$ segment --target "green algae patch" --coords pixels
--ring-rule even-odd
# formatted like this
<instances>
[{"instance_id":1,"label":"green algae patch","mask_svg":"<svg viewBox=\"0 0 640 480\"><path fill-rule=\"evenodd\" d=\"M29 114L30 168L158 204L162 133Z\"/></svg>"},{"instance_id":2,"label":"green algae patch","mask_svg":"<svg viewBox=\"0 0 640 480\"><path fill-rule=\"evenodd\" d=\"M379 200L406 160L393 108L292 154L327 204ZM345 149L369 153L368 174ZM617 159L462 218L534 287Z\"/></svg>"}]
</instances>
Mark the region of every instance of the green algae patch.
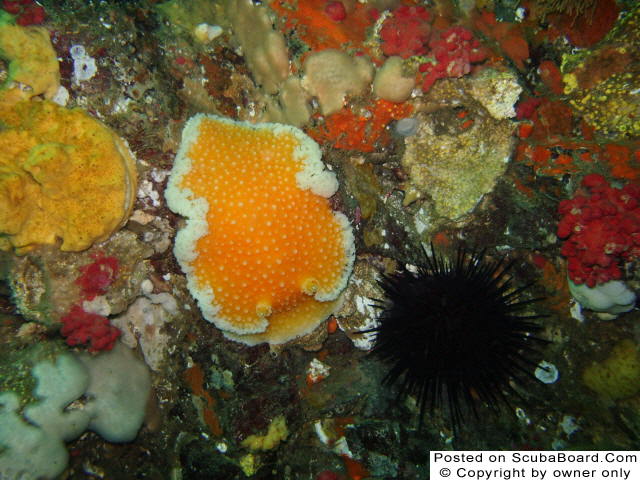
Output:
<instances>
[{"instance_id":1,"label":"green algae patch","mask_svg":"<svg viewBox=\"0 0 640 480\"><path fill-rule=\"evenodd\" d=\"M203 23L214 25L218 23L219 12L218 14L219 3L206 0L170 0L160 4L155 7L158 12L169 22L171 26L186 31L193 36L197 26Z\"/></svg>"},{"instance_id":2,"label":"green algae patch","mask_svg":"<svg viewBox=\"0 0 640 480\"><path fill-rule=\"evenodd\" d=\"M13 392L19 396L21 407L36 400L32 393L37 383L31 372L34 366L41 361L54 358L65 351L61 341L56 342L45 342L36 344L23 348L4 348L0 350L0 393Z\"/></svg>"}]
</instances>

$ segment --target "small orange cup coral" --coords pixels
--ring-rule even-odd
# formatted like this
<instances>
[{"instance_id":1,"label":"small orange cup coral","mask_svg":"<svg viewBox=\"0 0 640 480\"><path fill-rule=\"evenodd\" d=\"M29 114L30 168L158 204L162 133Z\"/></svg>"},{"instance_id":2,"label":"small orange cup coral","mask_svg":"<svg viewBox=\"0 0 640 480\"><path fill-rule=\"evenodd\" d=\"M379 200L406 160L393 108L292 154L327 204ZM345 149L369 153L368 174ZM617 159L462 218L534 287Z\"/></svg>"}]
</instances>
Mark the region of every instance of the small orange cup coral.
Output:
<instances>
[{"instance_id":1,"label":"small orange cup coral","mask_svg":"<svg viewBox=\"0 0 640 480\"><path fill-rule=\"evenodd\" d=\"M176 238L175 254L187 276L189 289L197 300L205 318L213 323L229 337L250 345L264 342L279 344L310 332L331 314L351 272L354 256L353 236L346 216L331 210L327 198L336 192L337 184L334 174L324 169L318 145L297 128L278 124L253 125L215 116L197 115L187 122L166 193L169 208L189 219Z\"/></svg>"}]
</instances>

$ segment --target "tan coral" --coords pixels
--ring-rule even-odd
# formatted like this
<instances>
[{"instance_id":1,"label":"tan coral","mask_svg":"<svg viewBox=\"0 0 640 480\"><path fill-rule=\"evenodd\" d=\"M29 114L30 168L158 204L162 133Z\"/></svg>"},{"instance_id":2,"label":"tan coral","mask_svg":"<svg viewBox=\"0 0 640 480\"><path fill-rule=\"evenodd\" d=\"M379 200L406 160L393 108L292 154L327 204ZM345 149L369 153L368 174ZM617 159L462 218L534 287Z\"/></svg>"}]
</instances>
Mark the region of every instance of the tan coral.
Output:
<instances>
[{"instance_id":1,"label":"tan coral","mask_svg":"<svg viewBox=\"0 0 640 480\"><path fill-rule=\"evenodd\" d=\"M311 116L311 107L309 103L310 97L302 87L300 79L296 76L291 75L286 79L277 97L271 96L267 96L265 101L266 105L266 109L260 121L265 122L271 122L284 123L298 127L301 127L306 124Z\"/></svg>"},{"instance_id":2,"label":"tan coral","mask_svg":"<svg viewBox=\"0 0 640 480\"><path fill-rule=\"evenodd\" d=\"M277 93L280 87L289 74L289 59L287 46L283 35L273 28L272 21L269 16L269 9L263 5L257 5L250 0L231 0L226 3L226 13L246 61L257 84L262 86L265 92L271 94Z\"/></svg>"},{"instance_id":3,"label":"tan coral","mask_svg":"<svg viewBox=\"0 0 640 480\"><path fill-rule=\"evenodd\" d=\"M329 115L338 111L342 108L347 95L358 95L364 93L372 82L374 70L372 63L367 57L362 56L352 57L343 51L332 49L327 49L309 55L304 64L304 76L301 84L312 96L316 97L323 115Z\"/></svg>"},{"instance_id":4,"label":"tan coral","mask_svg":"<svg viewBox=\"0 0 640 480\"><path fill-rule=\"evenodd\" d=\"M393 56L388 58L382 66L377 71L373 83L373 92L376 97L395 103L400 103L409 99L416 83L415 73L405 70L403 59L398 56Z\"/></svg>"},{"instance_id":5,"label":"tan coral","mask_svg":"<svg viewBox=\"0 0 640 480\"><path fill-rule=\"evenodd\" d=\"M47 101L43 102L23 101L10 108L0 109L0 120L8 127L0 133L0 226L0 248L6 250L14 246L19 254L38 244L53 244L59 242L62 251L80 251L106 238L126 222L134 202L136 187L135 161L125 142L106 126L79 109L69 110Z\"/></svg>"}]
</instances>

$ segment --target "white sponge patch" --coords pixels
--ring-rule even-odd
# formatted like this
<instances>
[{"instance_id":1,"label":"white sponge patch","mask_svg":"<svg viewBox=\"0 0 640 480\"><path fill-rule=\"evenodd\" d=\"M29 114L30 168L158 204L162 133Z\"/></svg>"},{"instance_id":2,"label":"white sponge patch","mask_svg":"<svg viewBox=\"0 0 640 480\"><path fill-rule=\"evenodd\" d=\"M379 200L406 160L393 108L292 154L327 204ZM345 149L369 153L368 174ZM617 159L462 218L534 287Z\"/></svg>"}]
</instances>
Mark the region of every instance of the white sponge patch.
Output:
<instances>
[{"instance_id":1,"label":"white sponge patch","mask_svg":"<svg viewBox=\"0 0 640 480\"><path fill-rule=\"evenodd\" d=\"M584 284L577 285L569 279L569 288L572 295L580 304L584 308L602 313L607 313L615 315L632 310L635 306L636 294L628 288L624 282L617 280L613 280L593 287L589 287Z\"/></svg>"}]
</instances>

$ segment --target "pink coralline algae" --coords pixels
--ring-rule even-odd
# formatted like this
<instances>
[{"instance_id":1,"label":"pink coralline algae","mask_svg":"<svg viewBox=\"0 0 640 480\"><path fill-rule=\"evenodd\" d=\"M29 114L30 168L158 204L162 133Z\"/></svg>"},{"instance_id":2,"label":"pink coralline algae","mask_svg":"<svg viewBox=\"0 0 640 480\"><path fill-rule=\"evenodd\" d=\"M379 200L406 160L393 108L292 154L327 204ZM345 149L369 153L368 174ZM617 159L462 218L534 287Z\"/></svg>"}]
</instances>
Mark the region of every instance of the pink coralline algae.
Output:
<instances>
[{"instance_id":1,"label":"pink coralline algae","mask_svg":"<svg viewBox=\"0 0 640 480\"><path fill-rule=\"evenodd\" d=\"M422 63L418 70L424 74L422 90L427 92L437 79L449 77L460 77L471 72L472 64L481 62L487 58L487 52L473 36L472 32L462 26L454 26L442 32L434 32L429 42L430 54L435 61Z\"/></svg>"},{"instance_id":2,"label":"pink coralline algae","mask_svg":"<svg viewBox=\"0 0 640 480\"><path fill-rule=\"evenodd\" d=\"M67 344L71 346L82 345L89 345L88 350L92 352L111 350L121 333L116 327L112 326L106 317L93 313L86 312L80 305L74 305L71 309L68 314L61 318L63 325L61 329L61 333L65 338Z\"/></svg>"},{"instance_id":3,"label":"pink coralline algae","mask_svg":"<svg viewBox=\"0 0 640 480\"><path fill-rule=\"evenodd\" d=\"M392 15L385 20L380 31L380 36L382 40L381 48L384 54L388 56L399 56L406 58L416 55L423 55L427 53L427 48L431 32L430 19L430 14L423 6L400 6L394 10Z\"/></svg>"},{"instance_id":4,"label":"pink coralline algae","mask_svg":"<svg viewBox=\"0 0 640 480\"><path fill-rule=\"evenodd\" d=\"M598 173L585 176L574 198L560 202L558 210L562 217L559 223L557 233L559 237L565 240L561 250L562 255L568 258L568 277L576 284L586 284L589 288L613 280L619 280L622 276L621 265L640 256L640 184L629 184L619 189L611 187L604 177Z\"/></svg>"}]
</instances>

